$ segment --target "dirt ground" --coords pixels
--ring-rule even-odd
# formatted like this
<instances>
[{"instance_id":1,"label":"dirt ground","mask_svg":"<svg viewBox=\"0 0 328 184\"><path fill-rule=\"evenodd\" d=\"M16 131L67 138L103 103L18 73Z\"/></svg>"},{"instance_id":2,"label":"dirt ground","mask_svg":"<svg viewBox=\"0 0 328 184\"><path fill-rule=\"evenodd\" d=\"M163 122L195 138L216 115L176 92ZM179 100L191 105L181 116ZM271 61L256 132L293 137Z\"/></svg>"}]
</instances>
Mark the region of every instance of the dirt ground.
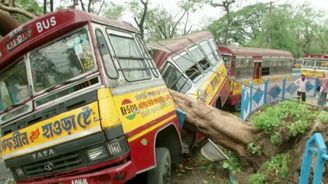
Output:
<instances>
[{"instance_id":1,"label":"dirt ground","mask_svg":"<svg viewBox=\"0 0 328 184\"><path fill-rule=\"evenodd\" d=\"M229 179L229 173L222 168L222 162L211 162L207 160L198 152L195 153L191 154L180 164L173 166L172 175L172 184L228 184L229 182L228 177Z\"/></svg>"}]
</instances>

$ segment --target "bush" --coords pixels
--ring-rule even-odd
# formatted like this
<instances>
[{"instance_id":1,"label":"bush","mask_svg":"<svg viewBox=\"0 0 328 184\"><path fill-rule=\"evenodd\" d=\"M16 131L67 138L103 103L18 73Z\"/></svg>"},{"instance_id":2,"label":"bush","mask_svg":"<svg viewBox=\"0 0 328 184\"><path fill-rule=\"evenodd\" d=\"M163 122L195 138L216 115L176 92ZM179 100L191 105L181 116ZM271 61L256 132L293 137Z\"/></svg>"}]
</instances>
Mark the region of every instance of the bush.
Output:
<instances>
[{"instance_id":1,"label":"bush","mask_svg":"<svg viewBox=\"0 0 328 184\"><path fill-rule=\"evenodd\" d=\"M324 111L320 111L319 115L318 116L319 121L323 123L328 124L328 112Z\"/></svg>"},{"instance_id":2,"label":"bush","mask_svg":"<svg viewBox=\"0 0 328 184\"><path fill-rule=\"evenodd\" d=\"M257 115L252 118L252 121L257 128L264 131L264 132L269 133L275 128L281 125L281 116L279 113L279 112L278 108L272 107L268 107L267 110Z\"/></svg>"},{"instance_id":3,"label":"bush","mask_svg":"<svg viewBox=\"0 0 328 184\"><path fill-rule=\"evenodd\" d=\"M250 175L249 180L248 178L248 183L251 184L264 184L265 182L266 176L264 174L260 173L258 173Z\"/></svg>"},{"instance_id":4,"label":"bush","mask_svg":"<svg viewBox=\"0 0 328 184\"><path fill-rule=\"evenodd\" d=\"M272 180L272 183L281 183L279 182L284 181L288 178L289 174L288 163L289 165L289 156L286 154L279 154L275 156L271 159L271 160L264 163L264 167L266 171L267 175L270 175Z\"/></svg>"}]
</instances>

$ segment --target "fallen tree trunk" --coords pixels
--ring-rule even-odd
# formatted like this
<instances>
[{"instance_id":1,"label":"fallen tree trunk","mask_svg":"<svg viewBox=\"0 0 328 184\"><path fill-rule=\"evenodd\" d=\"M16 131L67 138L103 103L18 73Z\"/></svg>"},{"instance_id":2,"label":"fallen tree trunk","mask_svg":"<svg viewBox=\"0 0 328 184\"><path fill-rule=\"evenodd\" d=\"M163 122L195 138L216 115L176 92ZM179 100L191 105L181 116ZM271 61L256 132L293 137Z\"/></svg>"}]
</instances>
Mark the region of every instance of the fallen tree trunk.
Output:
<instances>
[{"instance_id":1,"label":"fallen tree trunk","mask_svg":"<svg viewBox=\"0 0 328 184\"><path fill-rule=\"evenodd\" d=\"M4 11L0 10L0 23L1 21L0 28L0 35L4 36L4 35L8 34L8 33L16 28L20 25L18 21L17 21L8 13Z\"/></svg>"},{"instance_id":2,"label":"fallen tree trunk","mask_svg":"<svg viewBox=\"0 0 328 184\"><path fill-rule=\"evenodd\" d=\"M255 136L259 131L253 127L248 125L237 117L233 115L208 105L193 98L188 96L171 90L170 92L174 99L178 107L187 113L185 123L189 124L196 128L198 132L200 132L210 138L216 143L238 154L239 156L247 158L248 157L247 150L247 144L251 142Z\"/></svg>"}]
</instances>

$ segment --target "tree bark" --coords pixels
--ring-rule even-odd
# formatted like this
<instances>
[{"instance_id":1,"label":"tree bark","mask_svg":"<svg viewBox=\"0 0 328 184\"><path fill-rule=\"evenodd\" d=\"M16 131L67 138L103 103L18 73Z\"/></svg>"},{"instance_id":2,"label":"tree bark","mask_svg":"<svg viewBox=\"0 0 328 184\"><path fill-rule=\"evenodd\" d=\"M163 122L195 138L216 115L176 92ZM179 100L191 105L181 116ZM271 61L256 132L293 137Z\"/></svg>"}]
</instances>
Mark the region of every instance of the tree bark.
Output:
<instances>
[{"instance_id":1,"label":"tree bark","mask_svg":"<svg viewBox=\"0 0 328 184\"><path fill-rule=\"evenodd\" d=\"M247 158L248 157L247 150L247 144L251 143L251 142L255 136L259 131L245 122L243 122L236 116L213 107L206 104L186 95L176 92L171 90L170 92L174 99L178 107L183 110L187 114L185 123L193 128L197 131L205 135L210 138L216 143L238 154L239 156Z\"/></svg>"},{"instance_id":2,"label":"tree bark","mask_svg":"<svg viewBox=\"0 0 328 184\"><path fill-rule=\"evenodd\" d=\"M11 31L16 28L20 25L20 23L14 19L11 15L4 11L0 10L0 34L4 36L5 35L9 33Z\"/></svg>"}]
</instances>

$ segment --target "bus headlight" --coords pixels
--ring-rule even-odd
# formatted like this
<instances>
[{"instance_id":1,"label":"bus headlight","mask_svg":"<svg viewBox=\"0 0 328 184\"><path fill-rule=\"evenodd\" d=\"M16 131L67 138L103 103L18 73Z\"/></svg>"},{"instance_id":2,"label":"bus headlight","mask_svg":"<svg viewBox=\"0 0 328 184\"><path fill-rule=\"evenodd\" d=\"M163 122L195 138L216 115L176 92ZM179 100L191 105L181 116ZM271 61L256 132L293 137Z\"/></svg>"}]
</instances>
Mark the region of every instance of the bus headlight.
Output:
<instances>
[{"instance_id":1,"label":"bus headlight","mask_svg":"<svg viewBox=\"0 0 328 184\"><path fill-rule=\"evenodd\" d=\"M127 142L125 137L121 137L116 139L115 139L108 143L107 146L110 156L111 159L122 155L128 152L129 150Z\"/></svg>"},{"instance_id":2,"label":"bus headlight","mask_svg":"<svg viewBox=\"0 0 328 184\"><path fill-rule=\"evenodd\" d=\"M16 168L15 171L18 177L19 176L24 176L24 173L22 169L20 168Z\"/></svg>"},{"instance_id":3,"label":"bus headlight","mask_svg":"<svg viewBox=\"0 0 328 184\"><path fill-rule=\"evenodd\" d=\"M94 148L87 151L87 154L90 160L92 161L97 160L103 158L107 156L107 152L103 146L95 148Z\"/></svg>"}]
</instances>

